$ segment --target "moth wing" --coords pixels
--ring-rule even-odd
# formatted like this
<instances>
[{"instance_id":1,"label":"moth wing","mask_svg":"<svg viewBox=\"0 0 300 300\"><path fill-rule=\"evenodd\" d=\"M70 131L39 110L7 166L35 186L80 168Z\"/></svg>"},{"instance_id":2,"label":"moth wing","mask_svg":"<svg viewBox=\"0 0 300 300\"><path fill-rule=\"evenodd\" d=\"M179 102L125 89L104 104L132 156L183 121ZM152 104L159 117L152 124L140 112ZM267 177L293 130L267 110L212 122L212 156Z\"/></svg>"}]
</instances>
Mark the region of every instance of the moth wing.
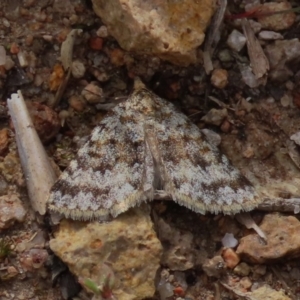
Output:
<instances>
[{"instance_id":1,"label":"moth wing","mask_svg":"<svg viewBox=\"0 0 300 300\"><path fill-rule=\"evenodd\" d=\"M208 143L203 133L184 115L176 110L173 104L169 103L162 99L158 99L161 103L161 122L156 122L156 132L159 150L161 157L161 162L165 171L166 177L165 191L172 196L173 200L180 204L200 213L210 212L215 213L222 212L226 214L232 214L243 210L247 211L256 207L259 201L251 184L236 168L231 165L226 156L221 154L215 146Z\"/></svg>"},{"instance_id":2,"label":"moth wing","mask_svg":"<svg viewBox=\"0 0 300 300\"><path fill-rule=\"evenodd\" d=\"M88 141L78 152L76 157L65 170L52 188L48 203L49 209L55 211L73 219L87 220L94 219L105 219L110 215L115 216L136 205L145 198L145 193L143 189L145 178L145 154L144 133L142 129L134 118L126 117L125 107L122 103L109 112L100 123L92 132Z\"/></svg>"}]
</instances>

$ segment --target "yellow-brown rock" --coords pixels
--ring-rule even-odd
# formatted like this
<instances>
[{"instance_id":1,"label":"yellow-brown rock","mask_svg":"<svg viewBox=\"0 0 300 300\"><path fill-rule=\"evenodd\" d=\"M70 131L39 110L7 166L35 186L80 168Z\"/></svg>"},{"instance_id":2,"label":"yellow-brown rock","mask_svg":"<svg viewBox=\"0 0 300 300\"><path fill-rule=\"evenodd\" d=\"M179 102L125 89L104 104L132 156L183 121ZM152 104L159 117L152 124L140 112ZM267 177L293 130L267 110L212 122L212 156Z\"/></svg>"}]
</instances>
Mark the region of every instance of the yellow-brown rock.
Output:
<instances>
[{"instance_id":1,"label":"yellow-brown rock","mask_svg":"<svg viewBox=\"0 0 300 300\"><path fill-rule=\"evenodd\" d=\"M263 286L255 290L250 294L251 296L250 300L251 299L260 300L291 300L291 298L284 294L283 290L277 291L273 289L267 285L263 285Z\"/></svg>"},{"instance_id":2,"label":"yellow-brown rock","mask_svg":"<svg viewBox=\"0 0 300 300\"><path fill-rule=\"evenodd\" d=\"M58 256L68 265L72 273L81 279L90 279L100 286L112 272L114 284L112 290L113 295L119 300L135 300L152 297L155 291L154 280L159 264L162 251L161 245L153 229L153 226L148 211L138 208L132 209L113 220L107 223L91 222L82 222L67 220L62 221L54 239L50 240L50 247L54 252Z\"/></svg>"},{"instance_id":3,"label":"yellow-brown rock","mask_svg":"<svg viewBox=\"0 0 300 300\"><path fill-rule=\"evenodd\" d=\"M106 24L109 33L116 38L122 48L128 51L132 51L143 54L156 55L175 64L186 66L196 62L196 48L202 44L205 36L204 32L209 23L215 8L215 0L201 0L197 1L191 0L172 1L148 0L93 0L93 7L96 14L101 17L102 21Z\"/></svg>"}]
</instances>

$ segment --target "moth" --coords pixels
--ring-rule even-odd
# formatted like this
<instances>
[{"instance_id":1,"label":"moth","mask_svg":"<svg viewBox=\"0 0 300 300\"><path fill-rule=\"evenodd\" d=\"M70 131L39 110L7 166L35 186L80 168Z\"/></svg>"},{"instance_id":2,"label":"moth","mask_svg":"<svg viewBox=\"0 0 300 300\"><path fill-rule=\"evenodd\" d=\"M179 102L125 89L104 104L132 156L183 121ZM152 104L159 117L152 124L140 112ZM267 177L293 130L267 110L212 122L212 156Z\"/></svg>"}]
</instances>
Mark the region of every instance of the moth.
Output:
<instances>
[{"instance_id":1,"label":"moth","mask_svg":"<svg viewBox=\"0 0 300 300\"><path fill-rule=\"evenodd\" d=\"M48 205L50 210L62 214L68 218L83 220L102 219L116 216L139 204L144 201L153 201L157 192L162 191L180 205L184 206L198 213L205 214L206 212L232 214L253 209L258 205L259 201L251 184L228 160L216 147L208 142L204 134L182 113L172 104L154 94L140 84L127 99L113 108L92 132L88 140L51 189Z\"/></svg>"}]
</instances>

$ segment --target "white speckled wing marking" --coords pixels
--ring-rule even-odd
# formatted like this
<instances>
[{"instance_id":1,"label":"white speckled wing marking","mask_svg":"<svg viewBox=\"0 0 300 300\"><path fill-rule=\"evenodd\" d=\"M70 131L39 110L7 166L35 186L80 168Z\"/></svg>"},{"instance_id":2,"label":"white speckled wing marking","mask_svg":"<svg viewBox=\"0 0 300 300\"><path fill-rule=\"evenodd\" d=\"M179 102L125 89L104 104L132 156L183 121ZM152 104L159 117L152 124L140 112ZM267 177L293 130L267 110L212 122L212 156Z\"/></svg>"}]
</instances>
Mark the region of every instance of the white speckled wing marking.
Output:
<instances>
[{"instance_id":1,"label":"white speckled wing marking","mask_svg":"<svg viewBox=\"0 0 300 300\"><path fill-rule=\"evenodd\" d=\"M156 101L160 103L162 119L160 123L156 122L156 133L161 161L167 180L164 190L178 203L200 213L211 212L216 213L220 212L233 214L242 210L250 210L256 207L259 201L251 184L238 170L231 165L226 156L222 155L216 147L208 143L205 137L196 125L195 125L184 115L176 110L173 105L156 96Z\"/></svg>"},{"instance_id":2,"label":"white speckled wing marking","mask_svg":"<svg viewBox=\"0 0 300 300\"><path fill-rule=\"evenodd\" d=\"M153 179L152 165L151 155L145 160L145 155L146 151L145 147L143 127L139 123L139 115L132 116L131 111L126 112L128 103L124 102L115 107L112 111L108 113L98 126L93 130L89 140L78 152L76 159L72 161L68 167L62 174L58 181L54 184L48 201L50 210L59 212L70 218L85 220L99 218L105 218L110 215L115 216L127 210L141 201L153 195L152 185ZM148 172L145 171L145 166L148 166Z\"/></svg>"}]
</instances>

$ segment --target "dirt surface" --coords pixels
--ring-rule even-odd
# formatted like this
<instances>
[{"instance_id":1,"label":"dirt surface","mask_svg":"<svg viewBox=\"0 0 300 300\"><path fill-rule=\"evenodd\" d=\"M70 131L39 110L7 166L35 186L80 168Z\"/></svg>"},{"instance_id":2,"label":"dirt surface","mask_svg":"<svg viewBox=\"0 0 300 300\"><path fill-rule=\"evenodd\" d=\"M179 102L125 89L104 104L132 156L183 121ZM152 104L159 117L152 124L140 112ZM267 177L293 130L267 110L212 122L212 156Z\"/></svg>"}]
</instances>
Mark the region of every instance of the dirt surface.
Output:
<instances>
[{"instance_id":1,"label":"dirt surface","mask_svg":"<svg viewBox=\"0 0 300 300\"><path fill-rule=\"evenodd\" d=\"M90 1L78 0L60 1L36 0L1 0L0 5L0 44L6 51L5 65L0 65L0 282L0 300L13 299L92 299L91 294L86 293L65 266L49 249L49 239L55 229L49 225L49 216L37 216L32 209L27 194L25 179L20 164L13 128L7 110L6 99L21 88L35 126L50 158L62 170L66 167L90 132L105 115L107 107L124 100L133 88L133 77L139 76L153 92L175 104L201 128L210 128L222 137L221 148L246 176L249 170L264 179L261 191L266 186L271 189L275 198L299 198L298 182L300 162L298 141L292 142L290 137L300 131L299 72L299 56L288 57L283 54L285 45L269 40L260 40L264 50L268 49L271 69L264 79L266 84L252 87L246 84L241 74L241 63L249 64L249 56L245 47L240 51L233 51L226 41L234 28L242 32L240 25L234 19L226 18L221 31L221 37L212 60L214 67L220 70L208 76L203 68L202 47L199 51L199 63L186 67L179 67L150 56L134 54L122 50L115 39L107 33L107 28L95 14ZM267 292L275 299L300 299L300 269L297 260L300 256L300 246L292 249L292 253L282 250L283 256L264 261L249 259L236 251L236 246L226 247L222 241L226 233L231 233L238 240L255 232L251 229L247 229L232 217L220 215L198 215L174 203L160 201L153 204L153 218L158 236L165 250L156 282L156 299L239 299L263 299L250 293L267 285L272 290ZM81 33L75 41L72 70L69 81L59 59L62 43L72 29L82 29ZM287 21L289 28L274 30L282 35L281 43L299 37L299 16ZM293 216L294 220L282 219L282 230L290 233L298 226L299 215L291 213L282 217ZM228 5L232 15L244 11L244 1L235 1ZM266 212L256 211L251 214L258 225L264 219ZM64 81L68 84L62 94L58 92ZM297 50L299 40L287 48ZM10 214L6 212L11 205L16 205ZM288 246L283 241L278 247ZM264 167L265 173L261 173L260 165ZM282 167L277 168L279 160ZM269 177L275 180L267 181Z\"/></svg>"}]
</instances>

